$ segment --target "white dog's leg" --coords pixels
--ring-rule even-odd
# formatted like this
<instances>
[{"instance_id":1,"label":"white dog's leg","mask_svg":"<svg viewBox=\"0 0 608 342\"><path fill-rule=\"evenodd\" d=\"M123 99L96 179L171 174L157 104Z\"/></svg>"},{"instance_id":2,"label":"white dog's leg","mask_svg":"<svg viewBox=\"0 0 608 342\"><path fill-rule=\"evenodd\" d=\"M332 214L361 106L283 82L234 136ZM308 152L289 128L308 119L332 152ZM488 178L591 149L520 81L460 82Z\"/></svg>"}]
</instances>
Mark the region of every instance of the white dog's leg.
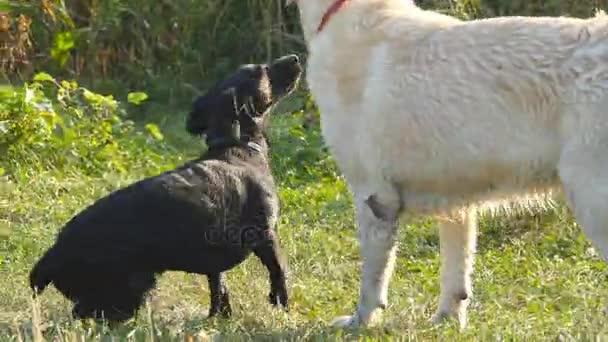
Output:
<instances>
[{"instance_id":1,"label":"white dog's leg","mask_svg":"<svg viewBox=\"0 0 608 342\"><path fill-rule=\"evenodd\" d=\"M580 143L567 146L562 155L558 169L568 204L586 235L592 242L604 260L608 262L608 157L606 153L608 146L608 138L601 142L590 140L594 145L584 140L585 144ZM608 312L608 306L604 309Z\"/></svg>"},{"instance_id":2,"label":"white dog's leg","mask_svg":"<svg viewBox=\"0 0 608 342\"><path fill-rule=\"evenodd\" d=\"M582 227L586 235L594 244L606 262L608 259L608 157L606 153L608 146L608 138L601 144L595 140L595 144L575 144L567 147L562 156L559 167L559 173L568 203L578 222Z\"/></svg>"},{"instance_id":3,"label":"white dog's leg","mask_svg":"<svg viewBox=\"0 0 608 342\"><path fill-rule=\"evenodd\" d=\"M432 321L437 324L448 318L457 318L461 328L466 326L467 317L466 310L472 294L471 276L473 271L474 257L476 246L477 222L477 214L476 210L469 210L460 221L441 221L439 230L440 234L441 272L441 291L438 310Z\"/></svg>"},{"instance_id":4,"label":"white dog's leg","mask_svg":"<svg viewBox=\"0 0 608 342\"><path fill-rule=\"evenodd\" d=\"M380 318L380 311L387 307L387 295L389 283L394 267L396 252L396 233L400 202L398 194L391 189L385 192L379 192L359 198L355 192L355 198L361 253L363 261L360 294L356 312L353 316L343 316L334 320L333 325L343 327L354 327L371 325Z\"/></svg>"}]
</instances>

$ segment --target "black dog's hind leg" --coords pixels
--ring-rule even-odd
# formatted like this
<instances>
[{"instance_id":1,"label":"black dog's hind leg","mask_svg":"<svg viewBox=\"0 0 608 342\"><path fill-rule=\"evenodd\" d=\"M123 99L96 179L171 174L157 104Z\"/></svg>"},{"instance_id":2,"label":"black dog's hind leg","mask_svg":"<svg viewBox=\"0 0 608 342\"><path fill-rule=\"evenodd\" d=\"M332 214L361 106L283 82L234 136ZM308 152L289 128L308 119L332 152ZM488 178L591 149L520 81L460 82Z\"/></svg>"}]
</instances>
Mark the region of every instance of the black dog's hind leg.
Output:
<instances>
[{"instance_id":1,"label":"black dog's hind leg","mask_svg":"<svg viewBox=\"0 0 608 342\"><path fill-rule=\"evenodd\" d=\"M209 312L208 317L212 317L219 314L223 317L227 317L231 316L232 312L229 300L229 294L224 282L222 273L218 273L214 274L209 274L207 275L210 293L210 301L211 303Z\"/></svg>"},{"instance_id":2,"label":"black dog's hind leg","mask_svg":"<svg viewBox=\"0 0 608 342\"><path fill-rule=\"evenodd\" d=\"M112 322L123 322L128 320L135 316L140 307L145 302L145 297L149 291L155 287L156 281L155 274L146 272L126 273L121 272L111 273L100 272L96 274L87 274L83 277L88 282L84 283L79 283L77 295L74 298L75 303L72 313L73 317L77 319L86 319L90 318Z\"/></svg>"},{"instance_id":3,"label":"black dog's hind leg","mask_svg":"<svg viewBox=\"0 0 608 342\"><path fill-rule=\"evenodd\" d=\"M268 230L265 241L261 242L254 248L254 252L256 255L266 267L269 272L271 286L271 290L269 296L270 303L275 306L280 305L284 306L288 311L288 294L286 284L286 280L287 262L285 261L278 242L275 232L272 230Z\"/></svg>"}]
</instances>

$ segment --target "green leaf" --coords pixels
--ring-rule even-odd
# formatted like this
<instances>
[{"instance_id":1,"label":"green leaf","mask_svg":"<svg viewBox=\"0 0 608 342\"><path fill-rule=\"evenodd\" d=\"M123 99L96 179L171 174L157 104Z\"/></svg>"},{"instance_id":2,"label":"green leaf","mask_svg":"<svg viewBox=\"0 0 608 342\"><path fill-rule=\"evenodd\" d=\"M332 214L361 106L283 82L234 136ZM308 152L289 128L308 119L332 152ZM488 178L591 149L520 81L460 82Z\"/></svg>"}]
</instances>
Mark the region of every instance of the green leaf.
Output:
<instances>
[{"instance_id":1,"label":"green leaf","mask_svg":"<svg viewBox=\"0 0 608 342\"><path fill-rule=\"evenodd\" d=\"M34 76L33 80L39 82L55 82L55 79L49 74L44 72L40 72Z\"/></svg>"},{"instance_id":2,"label":"green leaf","mask_svg":"<svg viewBox=\"0 0 608 342\"><path fill-rule=\"evenodd\" d=\"M105 102L106 98L102 95L95 93L83 88L83 95L84 97L89 103L94 104L101 104Z\"/></svg>"},{"instance_id":3,"label":"green leaf","mask_svg":"<svg viewBox=\"0 0 608 342\"><path fill-rule=\"evenodd\" d=\"M0 169L0 176L4 175L6 173L5 169L1 168Z\"/></svg>"},{"instance_id":4,"label":"green leaf","mask_svg":"<svg viewBox=\"0 0 608 342\"><path fill-rule=\"evenodd\" d=\"M145 125L145 127L152 136L159 141L164 139L164 137L160 130L160 129L156 124L150 123Z\"/></svg>"},{"instance_id":5,"label":"green leaf","mask_svg":"<svg viewBox=\"0 0 608 342\"><path fill-rule=\"evenodd\" d=\"M41 112L40 115L43 119L48 129L53 129L58 121L58 117L56 113L52 112L48 112L44 111L46 112Z\"/></svg>"},{"instance_id":6,"label":"green leaf","mask_svg":"<svg viewBox=\"0 0 608 342\"><path fill-rule=\"evenodd\" d=\"M55 37L55 43L53 48L62 51L66 52L73 48L75 45L75 41L72 32L67 32L58 33Z\"/></svg>"},{"instance_id":7,"label":"green leaf","mask_svg":"<svg viewBox=\"0 0 608 342\"><path fill-rule=\"evenodd\" d=\"M58 62L60 66L64 66L67 62L69 56L69 52L75 45L75 41L72 32L68 32L57 33L54 38L54 42L53 46L51 50L51 57Z\"/></svg>"},{"instance_id":8,"label":"green leaf","mask_svg":"<svg viewBox=\"0 0 608 342\"><path fill-rule=\"evenodd\" d=\"M74 81L70 81L62 80L60 83L62 88L66 89L67 90L74 90L78 88L78 84Z\"/></svg>"},{"instance_id":9,"label":"green leaf","mask_svg":"<svg viewBox=\"0 0 608 342\"><path fill-rule=\"evenodd\" d=\"M148 95L146 93L142 92L133 92L128 94L128 102L137 105L139 105L148 99Z\"/></svg>"}]
</instances>

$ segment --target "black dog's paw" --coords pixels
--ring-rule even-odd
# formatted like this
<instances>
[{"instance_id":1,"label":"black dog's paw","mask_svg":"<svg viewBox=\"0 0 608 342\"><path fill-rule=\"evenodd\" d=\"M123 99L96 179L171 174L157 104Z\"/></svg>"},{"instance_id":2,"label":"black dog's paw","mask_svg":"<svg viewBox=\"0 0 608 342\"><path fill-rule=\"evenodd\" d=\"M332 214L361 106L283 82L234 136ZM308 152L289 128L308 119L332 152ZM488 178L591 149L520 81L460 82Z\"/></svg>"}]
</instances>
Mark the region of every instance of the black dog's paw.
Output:
<instances>
[{"instance_id":1,"label":"black dog's paw","mask_svg":"<svg viewBox=\"0 0 608 342\"><path fill-rule=\"evenodd\" d=\"M76 303L73 307L72 312L72 314L71 312L73 318L79 320L86 319L94 317L93 312L91 309L81 303Z\"/></svg>"},{"instance_id":2,"label":"black dog's paw","mask_svg":"<svg viewBox=\"0 0 608 342\"><path fill-rule=\"evenodd\" d=\"M217 308L211 307L209 311L208 318L212 318L218 316L222 318L230 318L232 315L232 310L229 304L228 305L223 307L224 308Z\"/></svg>"},{"instance_id":3,"label":"black dog's paw","mask_svg":"<svg viewBox=\"0 0 608 342\"><path fill-rule=\"evenodd\" d=\"M269 301L272 305L276 307L279 306L283 306L285 310L285 311L289 312L288 296L287 291L283 290L275 292L274 291L269 294Z\"/></svg>"},{"instance_id":4,"label":"black dog's paw","mask_svg":"<svg viewBox=\"0 0 608 342\"><path fill-rule=\"evenodd\" d=\"M232 316L232 311L231 306L229 300L229 296L226 291L217 301L213 301L209 311L208 318L211 318L217 316L224 318L228 318Z\"/></svg>"}]
</instances>

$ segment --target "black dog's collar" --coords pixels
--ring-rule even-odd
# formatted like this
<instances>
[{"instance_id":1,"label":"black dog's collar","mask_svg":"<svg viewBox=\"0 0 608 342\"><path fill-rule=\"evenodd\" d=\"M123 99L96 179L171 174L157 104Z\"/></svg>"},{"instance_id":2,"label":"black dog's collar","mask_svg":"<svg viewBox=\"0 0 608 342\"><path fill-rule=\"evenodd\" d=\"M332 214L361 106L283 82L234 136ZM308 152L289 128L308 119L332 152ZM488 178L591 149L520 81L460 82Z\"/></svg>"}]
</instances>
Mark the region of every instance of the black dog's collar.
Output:
<instances>
[{"instance_id":1,"label":"black dog's collar","mask_svg":"<svg viewBox=\"0 0 608 342\"><path fill-rule=\"evenodd\" d=\"M233 138L229 138L221 137L223 138L218 138L210 140L206 142L209 149L216 148L225 148L233 146L240 146L247 147L249 150L260 153L262 152L262 146L252 141L246 141L240 140Z\"/></svg>"},{"instance_id":2,"label":"black dog's collar","mask_svg":"<svg viewBox=\"0 0 608 342\"><path fill-rule=\"evenodd\" d=\"M262 152L262 148L261 145L257 144L257 143L250 141L249 140L246 144L246 145L249 149L257 152L260 153Z\"/></svg>"}]
</instances>

